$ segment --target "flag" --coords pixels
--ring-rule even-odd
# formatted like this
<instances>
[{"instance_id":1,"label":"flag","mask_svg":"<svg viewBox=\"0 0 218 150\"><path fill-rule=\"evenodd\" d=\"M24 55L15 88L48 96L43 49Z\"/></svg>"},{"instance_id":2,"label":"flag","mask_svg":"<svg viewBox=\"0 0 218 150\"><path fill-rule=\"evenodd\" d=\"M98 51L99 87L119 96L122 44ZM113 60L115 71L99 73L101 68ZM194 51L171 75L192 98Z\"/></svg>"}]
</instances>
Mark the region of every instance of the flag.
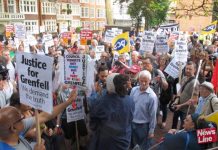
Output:
<instances>
[{"instance_id":1,"label":"flag","mask_svg":"<svg viewBox=\"0 0 218 150\"><path fill-rule=\"evenodd\" d=\"M218 90L218 60L216 60L216 64L213 71L213 75L211 81L211 82L214 86L215 94Z\"/></svg>"},{"instance_id":2,"label":"flag","mask_svg":"<svg viewBox=\"0 0 218 150\"><path fill-rule=\"evenodd\" d=\"M217 21L212 22L210 25L209 25L206 27L202 29L201 34L212 34L216 32Z\"/></svg>"},{"instance_id":3,"label":"flag","mask_svg":"<svg viewBox=\"0 0 218 150\"><path fill-rule=\"evenodd\" d=\"M115 51L116 51L120 54L122 54L128 52L129 52L130 46L129 33L127 32L117 35L114 39L113 37L112 43L112 47L113 46Z\"/></svg>"}]
</instances>

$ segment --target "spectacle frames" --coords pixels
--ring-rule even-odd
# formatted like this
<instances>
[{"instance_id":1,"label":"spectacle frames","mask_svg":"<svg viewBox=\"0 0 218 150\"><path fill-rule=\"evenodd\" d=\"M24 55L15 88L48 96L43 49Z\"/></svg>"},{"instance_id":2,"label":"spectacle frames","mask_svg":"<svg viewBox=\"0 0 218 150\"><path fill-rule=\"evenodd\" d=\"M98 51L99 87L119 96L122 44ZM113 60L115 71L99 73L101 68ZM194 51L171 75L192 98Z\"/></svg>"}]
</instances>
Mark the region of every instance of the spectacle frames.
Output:
<instances>
[{"instance_id":1,"label":"spectacle frames","mask_svg":"<svg viewBox=\"0 0 218 150\"><path fill-rule=\"evenodd\" d=\"M21 115L20 119L19 119L13 123L13 125L18 123L22 121L24 118L25 120L25 116L23 115Z\"/></svg>"}]
</instances>

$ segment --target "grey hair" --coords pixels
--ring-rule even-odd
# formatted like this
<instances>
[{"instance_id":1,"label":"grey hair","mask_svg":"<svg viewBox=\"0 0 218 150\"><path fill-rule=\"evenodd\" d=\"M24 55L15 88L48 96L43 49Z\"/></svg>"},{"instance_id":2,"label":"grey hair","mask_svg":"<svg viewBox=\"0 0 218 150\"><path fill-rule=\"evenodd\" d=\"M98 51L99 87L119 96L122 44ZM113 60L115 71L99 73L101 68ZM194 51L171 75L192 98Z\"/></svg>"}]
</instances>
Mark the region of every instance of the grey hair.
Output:
<instances>
[{"instance_id":1,"label":"grey hair","mask_svg":"<svg viewBox=\"0 0 218 150\"><path fill-rule=\"evenodd\" d=\"M135 55L139 56L139 52L135 51L133 51L132 54L137 54Z\"/></svg>"},{"instance_id":2,"label":"grey hair","mask_svg":"<svg viewBox=\"0 0 218 150\"><path fill-rule=\"evenodd\" d=\"M142 77L147 77L150 81L151 79L151 73L149 71L145 70L144 70L140 72L138 76L139 78Z\"/></svg>"},{"instance_id":3,"label":"grey hair","mask_svg":"<svg viewBox=\"0 0 218 150\"><path fill-rule=\"evenodd\" d=\"M108 74L106 81L106 88L109 93L116 93L114 83L113 81L115 76L120 74L118 73L113 73L109 75Z\"/></svg>"}]
</instances>

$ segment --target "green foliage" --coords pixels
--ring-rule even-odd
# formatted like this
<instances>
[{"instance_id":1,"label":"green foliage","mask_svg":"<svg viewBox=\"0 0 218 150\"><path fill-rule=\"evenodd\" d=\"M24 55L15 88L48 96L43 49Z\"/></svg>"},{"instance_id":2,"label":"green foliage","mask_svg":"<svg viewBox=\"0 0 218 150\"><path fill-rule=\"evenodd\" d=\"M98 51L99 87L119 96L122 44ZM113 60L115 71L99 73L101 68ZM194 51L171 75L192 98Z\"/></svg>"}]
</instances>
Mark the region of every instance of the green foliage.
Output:
<instances>
[{"instance_id":1,"label":"green foliage","mask_svg":"<svg viewBox=\"0 0 218 150\"><path fill-rule=\"evenodd\" d=\"M128 14L130 14L131 18L136 21L136 24L140 24L143 18L145 19L146 27L147 28L159 25L165 21L166 20L167 12L169 8L169 4L170 4L169 0L133 0L133 1L128 7Z\"/></svg>"}]
</instances>

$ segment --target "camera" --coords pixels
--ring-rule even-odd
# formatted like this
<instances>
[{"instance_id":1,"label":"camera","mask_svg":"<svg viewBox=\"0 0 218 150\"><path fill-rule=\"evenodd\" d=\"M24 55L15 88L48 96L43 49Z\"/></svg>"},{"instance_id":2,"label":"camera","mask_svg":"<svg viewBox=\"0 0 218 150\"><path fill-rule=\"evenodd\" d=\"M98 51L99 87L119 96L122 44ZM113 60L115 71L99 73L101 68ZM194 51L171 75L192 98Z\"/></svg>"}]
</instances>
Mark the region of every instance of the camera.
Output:
<instances>
[{"instance_id":1,"label":"camera","mask_svg":"<svg viewBox=\"0 0 218 150\"><path fill-rule=\"evenodd\" d=\"M216 59L216 56L212 55L209 55L209 60L212 61L216 61L217 57Z\"/></svg>"}]
</instances>

